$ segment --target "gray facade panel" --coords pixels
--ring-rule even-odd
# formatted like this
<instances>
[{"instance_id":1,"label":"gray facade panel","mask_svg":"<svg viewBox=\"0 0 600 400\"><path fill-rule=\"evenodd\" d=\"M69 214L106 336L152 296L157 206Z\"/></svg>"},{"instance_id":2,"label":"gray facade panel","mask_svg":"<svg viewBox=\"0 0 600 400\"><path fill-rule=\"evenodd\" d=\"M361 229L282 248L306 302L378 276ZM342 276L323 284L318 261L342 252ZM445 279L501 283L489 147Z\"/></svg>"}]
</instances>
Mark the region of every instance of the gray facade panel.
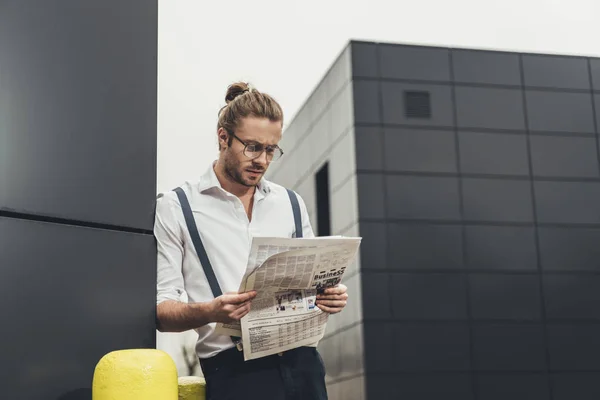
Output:
<instances>
[{"instance_id":1,"label":"gray facade panel","mask_svg":"<svg viewBox=\"0 0 600 400\"><path fill-rule=\"evenodd\" d=\"M582 371L589 370L598 371L600 368L600 342L598 338L600 334L600 324L574 324L555 323L547 325L548 344L550 360L550 368L563 371Z\"/></svg>"},{"instance_id":2,"label":"gray facade panel","mask_svg":"<svg viewBox=\"0 0 600 400\"><path fill-rule=\"evenodd\" d=\"M523 55L522 60L525 86L572 89L579 89L590 90L590 83L587 58L540 55Z\"/></svg>"},{"instance_id":3,"label":"gray facade panel","mask_svg":"<svg viewBox=\"0 0 600 400\"><path fill-rule=\"evenodd\" d=\"M597 143L595 138L569 137L537 136L531 136L530 140L531 146L532 167L534 176L567 177L591 178L600 177L600 172L598 161L598 153L596 147Z\"/></svg>"},{"instance_id":4,"label":"gray facade panel","mask_svg":"<svg viewBox=\"0 0 600 400\"><path fill-rule=\"evenodd\" d=\"M3 2L0 17L0 100L0 145L6 152L0 159L0 209L26 213L152 230L156 177L156 63L157 5L141 1L121 2L112 0L99 7L81 8L75 1L59 5L49 2Z\"/></svg>"},{"instance_id":5,"label":"gray facade panel","mask_svg":"<svg viewBox=\"0 0 600 400\"><path fill-rule=\"evenodd\" d=\"M378 67L378 62L377 45L373 43L353 42L351 44L352 68L352 76L357 77L365 77L376 78L379 76Z\"/></svg>"},{"instance_id":6,"label":"gray facade panel","mask_svg":"<svg viewBox=\"0 0 600 400\"><path fill-rule=\"evenodd\" d=\"M600 398L600 372L591 372L574 374L566 372L568 373L555 373L552 378L553 396L553 400L569 400L573 399L584 400L594 400Z\"/></svg>"},{"instance_id":7,"label":"gray facade panel","mask_svg":"<svg viewBox=\"0 0 600 400\"><path fill-rule=\"evenodd\" d=\"M534 183L535 190L537 217L539 222L546 223L579 223L583 224L600 223L600 183L596 182L547 182L541 181Z\"/></svg>"},{"instance_id":8,"label":"gray facade panel","mask_svg":"<svg viewBox=\"0 0 600 400\"><path fill-rule=\"evenodd\" d=\"M376 170L380 171L384 170L384 149L382 128L378 127L356 127L355 130L356 165L358 170Z\"/></svg>"},{"instance_id":9,"label":"gray facade panel","mask_svg":"<svg viewBox=\"0 0 600 400\"><path fill-rule=\"evenodd\" d=\"M476 319L500 319L523 320L541 320L541 300L539 279L537 275L524 275L518 274L504 275L486 274L472 274L469 278L470 297L472 317Z\"/></svg>"},{"instance_id":10,"label":"gray facade panel","mask_svg":"<svg viewBox=\"0 0 600 400\"><path fill-rule=\"evenodd\" d=\"M462 231L460 226L428 224L414 224L388 223L388 247L389 251L388 262L389 268L393 270L458 270L464 267L462 247Z\"/></svg>"},{"instance_id":11,"label":"gray facade panel","mask_svg":"<svg viewBox=\"0 0 600 400\"><path fill-rule=\"evenodd\" d=\"M379 45L380 67L380 77L385 78L415 80L450 81L449 50L423 47L418 47L391 45L384 45Z\"/></svg>"},{"instance_id":12,"label":"gray facade panel","mask_svg":"<svg viewBox=\"0 0 600 400\"><path fill-rule=\"evenodd\" d=\"M361 218L385 218L385 200L384 189L385 183L384 176L379 174L357 174L357 184L359 200L359 214Z\"/></svg>"},{"instance_id":13,"label":"gray facade panel","mask_svg":"<svg viewBox=\"0 0 600 400\"><path fill-rule=\"evenodd\" d=\"M394 361L394 352L390 345L396 342L394 335L395 323L391 322L371 322L369 321L364 323L363 327L364 331L364 338L365 348L370 350L365 353L365 365L367 374L382 373L389 373L397 369Z\"/></svg>"},{"instance_id":14,"label":"gray facade panel","mask_svg":"<svg viewBox=\"0 0 600 400\"><path fill-rule=\"evenodd\" d=\"M447 177L425 177L403 176L386 176L386 188L387 194L386 205L388 218L425 219L460 220L458 184L458 178Z\"/></svg>"},{"instance_id":15,"label":"gray facade panel","mask_svg":"<svg viewBox=\"0 0 600 400\"><path fill-rule=\"evenodd\" d=\"M548 275L543 278L544 290L544 294L547 318L552 319L592 319L600 322L600 276L576 275L561 276L559 275Z\"/></svg>"},{"instance_id":16,"label":"gray facade panel","mask_svg":"<svg viewBox=\"0 0 600 400\"><path fill-rule=\"evenodd\" d=\"M495 226L466 226L466 255L470 269L493 271L537 271L537 261L535 232L533 227Z\"/></svg>"},{"instance_id":17,"label":"gray facade panel","mask_svg":"<svg viewBox=\"0 0 600 400\"><path fill-rule=\"evenodd\" d=\"M548 271L593 271L600 270L600 228L580 228L578 229L538 227L541 264L543 270Z\"/></svg>"},{"instance_id":18,"label":"gray facade panel","mask_svg":"<svg viewBox=\"0 0 600 400\"><path fill-rule=\"evenodd\" d=\"M436 274L402 273L391 275L394 291L391 295L393 314L396 319L423 320L459 320L467 318L467 307L466 282L463 276L459 274Z\"/></svg>"},{"instance_id":19,"label":"gray facade panel","mask_svg":"<svg viewBox=\"0 0 600 400\"><path fill-rule=\"evenodd\" d=\"M365 322L371 319L390 319L392 315L391 308L391 294L388 289L390 276L386 273L369 273L363 272L361 274L362 292L366 294L363 297L363 313Z\"/></svg>"},{"instance_id":20,"label":"gray facade panel","mask_svg":"<svg viewBox=\"0 0 600 400\"><path fill-rule=\"evenodd\" d=\"M113 350L129 348L151 348L155 347L156 252L152 236L29 221L0 217L0 264L2 268L0 291L7 300L0 304L0 312L13 328L0 331L0 339L3 344L3 361L11 367L4 370L6 380L0 378L6 398L42 399L56 399L76 389L91 394L91 374L101 357ZM35 373L32 364L49 373ZM82 395L76 399L90 398Z\"/></svg>"},{"instance_id":21,"label":"gray facade panel","mask_svg":"<svg viewBox=\"0 0 600 400\"><path fill-rule=\"evenodd\" d=\"M574 133L595 133L594 122L592 105L589 94L560 92L540 91L526 90L527 110L529 129L533 131L544 131Z\"/></svg>"},{"instance_id":22,"label":"gray facade panel","mask_svg":"<svg viewBox=\"0 0 600 400\"><path fill-rule=\"evenodd\" d=\"M455 134L451 131L443 131L397 128L386 128L384 132L385 136L385 165L387 171L437 172L444 172L457 173Z\"/></svg>"},{"instance_id":23,"label":"gray facade panel","mask_svg":"<svg viewBox=\"0 0 600 400\"><path fill-rule=\"evenodd\" d=\"M456 95L457 125L462 128L506 129L524 131L525 129L525 122L522 93L520 90L499 88L456 87Z\"/></svg>"},{"instance_id":24,"label":"gray facade panel","mask_svg":"<svg viewBox=\"0 0 600 400\"><path fill-rule=\"evenodd\" d=\"M543 325L514 325L488 324L480 326L473 327L474 368L479 371L544 371L546 367L546 360L543 329Z\"/></svg>"},{"instance_id":25,"label":"gray facade panel","mask_svg":"<svg viewBox=\"0 0 600 400\"><path fill-rule=\"evenodd\" d=\"M481 51L463 50L453 50L452 54L454 77L454 81L458 83L490 84L503 85L510 85L521 86L521 76L519 58L518 54Z\"/></svg>"},{"instance_id":26,"label":"gray facade panel","mask_svg":"<svg viewBox=\"0 0 600 400\"><path fill-rule=\"evenodd\" d=\"M375 81L355 80L353 83L353 94L354 116L355 121L357 124L362 123L379 124L381 121L379 99L379 83Z\"/></svg>"},{"instance_id":27,"label":"gray facade panel","mask_svg":"<svg viewBox=\"0 0 600 400\"><path fill-rule=\"evenodd\" d=\"M361 247L361 269L382 269L389 268L387 253L387 228L385 223L379 222L368 222L360 221L360 234L362 238Z\"/></svg>"},{"instance_id":28,"label":"gray facade panel","mask_svg":"<svg viewBox=\"0 0 600 400\"><path fill-rule=\"evenodd\" d=\"M600 91L600 59L591 59L590 62L591 73L592 79L592 86L594 90L599 91Z\"/></svg>"},{"instance_id":29,"label":"gray facade panel","mask_svg":"<svg viewBox=\"0 0 600 400\"><path fill-rule=\"evenodd\" d=\"M463 178L464 216L466 220L476 220L506 222L533 222L533 203L531 197L531 192L530 183L525 181L490 179L481 179Z\"/></svg>"},{"instance_id":30,"label":"gray facade panel","mask_svg":"<svg viewBox=\"0 0 600 400\"><path fill-rule=\"evenodd\" d=\"M525 373L520 374L512 372L510 373L482 374L477 377L477 392L480 400L503 400L507 399L516 400L551 400L550 391L549 378L546 374L542 373L537 374Z\"/></svg>"},{"instance_id":31,"label":"gray facade panel","mask_svg":"<svg viewBox=\"0 0 600 400\"><path fill-rule=\"evenodd\" d=\"M427 373L422 373L418 374L403 374L395 376L369 376L367 380L367 399L387 399L391 393L398 399L412 399L427 400L450 399L471 400L475 399L472 389L472 376L468 373L439 373L435 374Z\"/></svg>"},{"instance_id":32,"label":"gray facade panel","mask_svg":"<svg viewBox=\"0 0 600 400\"><path fill-rule=\"evenodd\" d=\"M460 166L462 173L496 174L507 175L514 175L529 176L529 162L527 144L527 139L525 135L472 132L459 132Z\"/></svg>"}]
</instances>

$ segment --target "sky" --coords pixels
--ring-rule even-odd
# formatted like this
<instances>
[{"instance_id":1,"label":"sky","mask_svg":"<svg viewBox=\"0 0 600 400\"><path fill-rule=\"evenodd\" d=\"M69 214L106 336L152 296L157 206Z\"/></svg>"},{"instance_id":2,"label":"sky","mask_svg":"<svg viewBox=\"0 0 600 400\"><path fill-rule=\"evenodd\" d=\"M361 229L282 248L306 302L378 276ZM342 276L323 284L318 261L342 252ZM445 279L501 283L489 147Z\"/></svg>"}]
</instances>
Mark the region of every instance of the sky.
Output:
<instances>
[{"instance_id":1,"label":"sky","mask_svg":"<svg viewBox=\"0 0 600 400\"><path fill-rule=\"evenodd\" d=\"M227 85L240 80L249 81L254 87L275 97L283 107L286 121L290 122L350 39L399 43L577 55L600 56L600 0L594 0L367 0L307 0L291 2L269 0L209 2L198 0L159 0L158 71L158 192L172 189L187 180L196 180L217 156L216 126L218 110L223 106ZM193 343L195 336L192 331L182 335L158 335L158 347L167 351L181 364L177 352L181 342Z\"/></svg>"},{"instance_id":2,"label":"sky","mask_svg":"<svg viewBox=\"0 0 600 400\"><path fill-rule=\"evenodd\" d=\"M159 0L158 77L158 192L169 190L187 180L197 179L217 156L216 128L217 112L224 104L225 90L230 83L241 80L248 81L258 89L274 96L284 108L286 122L290 121L350 39L380 41L384 42L582 55L600 56L600 1L594 0L422 0L418 1L388 0L307 0L292 2L266 0L213 2L194 0Z\"/></svg>"}]
</instances>

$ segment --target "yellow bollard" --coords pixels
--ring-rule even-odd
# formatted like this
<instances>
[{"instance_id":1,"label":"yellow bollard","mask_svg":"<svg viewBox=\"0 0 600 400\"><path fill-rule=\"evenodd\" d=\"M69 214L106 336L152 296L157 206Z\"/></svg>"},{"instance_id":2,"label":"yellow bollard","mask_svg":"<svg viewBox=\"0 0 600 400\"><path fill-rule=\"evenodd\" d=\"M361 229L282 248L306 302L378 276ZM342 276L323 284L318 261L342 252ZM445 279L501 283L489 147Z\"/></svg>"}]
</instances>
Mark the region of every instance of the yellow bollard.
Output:
<instances>
[{"instance_id":1,"label":"yellow bollard","mask_svg":"<svg viewBox=\"0 0 600 400\"><path fill-rule=\"evenodd\" d=\"M132 349L115 351L104 356L98 363L94 372L92 390L92 400L178 400L178 379L176 365L170 356L163 351L152 349Z\"/></svg>"},{"instance_id":2,"label":"yellow bollard","mask_svg":"<svg viewBox=\"0 0 600 400\"><path fill-rule=\"evenodd\" d=\"M179 400L206 400L205 393L205 381L203 378L195 376L188 376L184 377L180 377L178 381L179 381Z\"/></svg>"}]
</instances>

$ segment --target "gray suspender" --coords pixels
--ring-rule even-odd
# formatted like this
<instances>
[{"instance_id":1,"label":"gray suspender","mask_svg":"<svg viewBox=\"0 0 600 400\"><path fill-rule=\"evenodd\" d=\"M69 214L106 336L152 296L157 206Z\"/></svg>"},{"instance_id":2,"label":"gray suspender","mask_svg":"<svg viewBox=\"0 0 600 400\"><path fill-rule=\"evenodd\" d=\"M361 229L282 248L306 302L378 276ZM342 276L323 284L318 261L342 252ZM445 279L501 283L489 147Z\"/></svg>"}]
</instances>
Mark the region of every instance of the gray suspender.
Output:
<instances>
[{"instance_id":1,"label":"gray suspender","mask_svg":"<svg viewBox=\"0 0 600 400\"><path fill-rule=\"evenodd\" d=\"M188 199L182 188L179 187L174 190L178 196L188 230L190 234L194 247L199 258L214 297L222 296L222 291L219 284L209 259L205 248L200 237L191 209ZM301 216L299 204L297 197L294 191L287 189L291 204L295 223L295 237L299 238L303 237ZM240 338L232 336L232 340L236 345L240 342Z\"/></svg>"}]
</instances>

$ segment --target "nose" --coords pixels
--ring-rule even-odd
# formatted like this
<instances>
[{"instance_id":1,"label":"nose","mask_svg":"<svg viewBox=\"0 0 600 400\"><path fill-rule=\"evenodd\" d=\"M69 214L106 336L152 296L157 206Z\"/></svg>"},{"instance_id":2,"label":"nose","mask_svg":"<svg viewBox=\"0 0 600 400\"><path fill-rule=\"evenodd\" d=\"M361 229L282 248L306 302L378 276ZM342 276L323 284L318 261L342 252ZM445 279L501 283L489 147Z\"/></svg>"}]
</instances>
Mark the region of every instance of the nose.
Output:
<instances>
[{"instance_id":1,"label":"nose","mask_svg":"<svg viewBox=\"0 0 600 400\"><path fill-rule=\"evenodd\" d=\"M265 151L264 151L258 157L253 160L253 162L260 165L265 166L268 164L267 156L267 152Z\"/></svg>"}]
</instances>

